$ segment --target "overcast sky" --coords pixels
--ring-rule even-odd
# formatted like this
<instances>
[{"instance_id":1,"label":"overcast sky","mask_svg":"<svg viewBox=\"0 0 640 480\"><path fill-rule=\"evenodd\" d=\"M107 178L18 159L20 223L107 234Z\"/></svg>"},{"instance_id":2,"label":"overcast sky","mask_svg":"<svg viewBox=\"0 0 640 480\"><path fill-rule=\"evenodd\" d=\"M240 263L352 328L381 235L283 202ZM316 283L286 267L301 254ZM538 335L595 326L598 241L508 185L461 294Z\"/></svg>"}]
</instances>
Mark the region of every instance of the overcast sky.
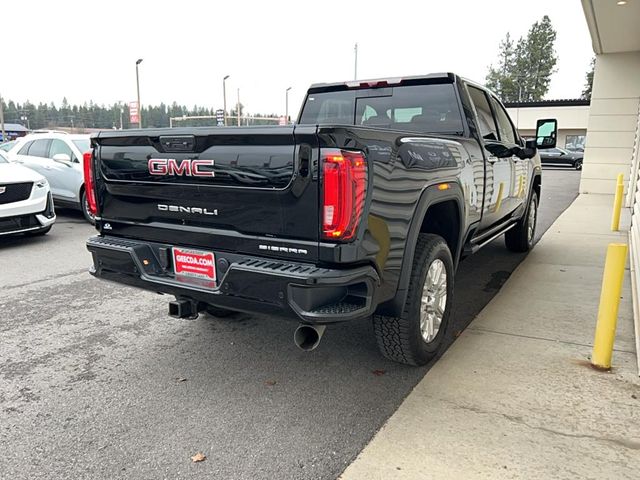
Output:
<instances>
[{"instance_id":1,"label":"overcast sky","mask_svg":"<svg viewBox=\"0 0 640 480\"><path fill-rule=\"evenodd\" d=\"M140 67L141 103L176 102L190 106L196 104L218 108L222 106L222 76L230 74L227 84L228 106L236 100L236 88L240 88L241 101L251 113L285 113L285 88L290 86L290 114L296 115L305 91L311 83L352 80L354 72L354 42L359 42L358 78L392 77L450 70L482 83L489 65L496 62L499 43L508 30L516 39L526 34L531 24L547 13L558 33L556 47L559 59L547 98L574 98L580 95L593 51L580 0L439 0L389 0L255 1L242 0L218 1L193 0L119 1L26 0L15 4L15 21L4 12L1 32L5 43L0 78L0 94L10 100L60 103L65 95L70 103L135 101L135 60L143 57Z\"/></svg>"}]
</instances>

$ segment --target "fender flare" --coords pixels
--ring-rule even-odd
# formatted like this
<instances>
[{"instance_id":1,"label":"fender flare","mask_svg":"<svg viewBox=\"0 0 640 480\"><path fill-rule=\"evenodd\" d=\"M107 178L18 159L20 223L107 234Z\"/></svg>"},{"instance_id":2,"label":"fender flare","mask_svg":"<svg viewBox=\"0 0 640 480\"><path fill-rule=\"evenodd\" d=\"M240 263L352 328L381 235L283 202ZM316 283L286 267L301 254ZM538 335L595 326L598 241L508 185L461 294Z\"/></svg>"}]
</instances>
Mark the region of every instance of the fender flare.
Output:
<instances>
[{"instance_id":1,"label":"fender flare","mask_svg":"<svg viewBox=\"0 0 640 480\"><path fill-rule=\"evenodd\" d=\"M449 182L450 188L446 190L439 190L436 185L429 186L423 191L416 205L404 247L404 252L395 297L380 306L380 312L387 315L397 316L401 313L407 296L409 281L419 234L424 219L429 208L434 205L447 201L454 200L458 206L459 224L458 240L455 252L451 252L456 269L464 245L465 225L465 204L463 190L458 182Z\"/></svg>"}]
</instances>

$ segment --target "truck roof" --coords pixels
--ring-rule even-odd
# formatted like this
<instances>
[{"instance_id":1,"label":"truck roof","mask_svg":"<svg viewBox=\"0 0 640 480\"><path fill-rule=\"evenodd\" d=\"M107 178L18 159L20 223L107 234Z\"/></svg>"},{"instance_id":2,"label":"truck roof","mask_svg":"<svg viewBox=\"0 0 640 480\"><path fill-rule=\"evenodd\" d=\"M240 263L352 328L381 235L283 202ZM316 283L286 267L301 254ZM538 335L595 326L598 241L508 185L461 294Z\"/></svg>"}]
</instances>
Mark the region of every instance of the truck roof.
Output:
<instances>
[{"instance_id":1,"label":"truck roof","mask_svg":"<svg viewBox=\"0 0 640 480\"><path fill-rule=\"evenodd\" d=\"M415 76L392 77L346 81L341 82L321 83L312 84L307 91L310 93L316 93L324 91L331 91L351 89L381 87L399 85L416 85L428 83L454 83L459 76L450 72L441 72Z\"/></svg>"}]
</instances>

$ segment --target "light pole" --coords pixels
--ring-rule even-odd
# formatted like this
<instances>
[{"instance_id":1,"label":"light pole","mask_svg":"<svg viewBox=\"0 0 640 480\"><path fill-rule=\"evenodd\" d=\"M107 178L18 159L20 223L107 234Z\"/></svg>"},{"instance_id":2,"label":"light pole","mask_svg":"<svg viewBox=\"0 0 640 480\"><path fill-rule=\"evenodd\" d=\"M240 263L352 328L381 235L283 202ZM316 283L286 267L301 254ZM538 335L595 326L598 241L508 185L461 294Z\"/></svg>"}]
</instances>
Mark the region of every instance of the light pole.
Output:
<instances>
[{"instance_id":1,"label":"light pole","mask_svg":"<svg viewBox=\"0 0 640 480\"><path fill-rule=\"evenodd\" d=\"M358 45L359 44L355 43L354 52L354 80L357 80L357 75L358 57Z\"/></svg>"},{"instance_id":2,"label":"light pole","mask_svg":"<svg viewBox=\"0 0 640 480\"><path fill-rule=\"evenodd\" d=\"M288 87L285 92L285 123L288 124L289 124L288 106L289 104L288 100L289 92L290 91L292 87Z\"/></svg>"},{"instance_id":3,"label":"light pole","mask_svg":"<svg viewBox=\"0 0 640 480\"><path fill-rule=\"evenodd\" d=\"M5 129L4 118L2 99L1 94L0 96L0 129L2 136L2 142L3 142L7 141Z\"/></svg>"},{"instance_id":4,"label":"light pole","mask_svg":"<svg viewBox=\"0 0 640 480\"><path fill-rule=\"evenodd\" d=\"M240 90L238 87L237 92L237 126L239 126L241 125L240 108Z\"/></svg>"},{"instance_id":5,"label":"light pole","mask_svg":"<svg viewBox=\"0 0 640 480\"><path fill-rule=\"evenodd\" d=\"M223 107L224 115L223 113L224 123L223 121L225 127L227 124L227 113L226 92L226 81L230 76L231 75L227 75L223 77Z\"/></svg>"},{"instance_id":6,"label":"light pole","mask_svg":"<svg viewBox=\"0 0 640 480\"><path fill-rule=\"evenodd\" d=\"M142 128L142 110L140 100L139 76L139 64L144 60L139 58L136 62L136 74L137 92L138 114L138 120L139 120L138 124L139 128Z\"/></svg>"}]
</instances>

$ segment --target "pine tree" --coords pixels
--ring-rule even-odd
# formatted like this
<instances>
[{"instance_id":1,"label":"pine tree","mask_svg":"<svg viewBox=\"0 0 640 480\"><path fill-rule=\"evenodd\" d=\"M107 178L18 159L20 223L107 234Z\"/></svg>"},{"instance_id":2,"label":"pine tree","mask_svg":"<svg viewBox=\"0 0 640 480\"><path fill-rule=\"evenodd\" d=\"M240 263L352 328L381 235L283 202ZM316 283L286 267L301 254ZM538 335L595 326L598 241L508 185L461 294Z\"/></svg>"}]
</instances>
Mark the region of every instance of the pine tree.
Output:
<instances>
[{"instance_id":1,"label":"pine tree","mask_svg":"<svg viewBox=\"0 0 640 480\"><path fill-rule=\"evenodd\" d=\"M549 17L545 15L541 20L534 23L529 30L526 37L521 37L514 48L509 33L500 44L498 68L490 67L486 80L487 86L495 91L504 102L541 100L548 91L552 75L558 59L554 49L556 34Z\"/></svg>"},{"instance_id":2,"label":"pine tree","mask_svg":"<svg viewBox=\"0 0 640 480\"><path fill-rule=\"evenodd\" d=\"M595 58L593 58L590 64L590 68L587 72L585 76L585 85L581 95L581 98L589 100L591 99L593 83L594 74L595 66Z\"/></svg>"},{"instance_id":3,"label":"pine tree","mask_svg":"<svg viewBox=\"0 0 640 480\"><path fill-rule=\"evenodd\" d=\"M513 98L517 93L517 87L514 83L510 75L514 60L515 54L514 43L509 32L501 42L499 48L499 60L497 68L494 68L493 65L489 67L489 72L486 78L486 86L503 98Z\"/></svg>"}]
</instances>

